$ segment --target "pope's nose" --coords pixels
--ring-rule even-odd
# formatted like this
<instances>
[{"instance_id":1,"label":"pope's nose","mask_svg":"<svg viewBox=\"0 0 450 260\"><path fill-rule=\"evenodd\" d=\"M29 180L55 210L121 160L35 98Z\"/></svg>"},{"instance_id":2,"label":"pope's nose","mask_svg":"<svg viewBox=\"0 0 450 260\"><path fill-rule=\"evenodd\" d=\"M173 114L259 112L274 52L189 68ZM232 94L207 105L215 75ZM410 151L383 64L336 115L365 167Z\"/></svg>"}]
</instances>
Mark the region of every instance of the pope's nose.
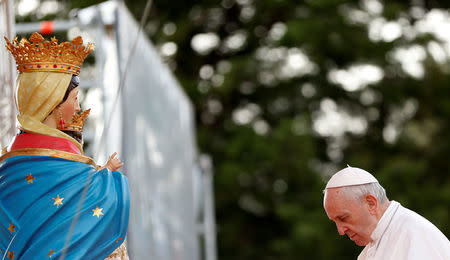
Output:
<instances>
[{"instance_id":1,"label":"pope's nose","mask_svg":"<svg viewBox=\"0 0 450 260\"><path fill-rule=\"evenodd\" d=\"M344 236L347 229L344 227L340 225L336 225L337 227L338 233L342 236L343 234Z\"/></svg>"}]
</instances>

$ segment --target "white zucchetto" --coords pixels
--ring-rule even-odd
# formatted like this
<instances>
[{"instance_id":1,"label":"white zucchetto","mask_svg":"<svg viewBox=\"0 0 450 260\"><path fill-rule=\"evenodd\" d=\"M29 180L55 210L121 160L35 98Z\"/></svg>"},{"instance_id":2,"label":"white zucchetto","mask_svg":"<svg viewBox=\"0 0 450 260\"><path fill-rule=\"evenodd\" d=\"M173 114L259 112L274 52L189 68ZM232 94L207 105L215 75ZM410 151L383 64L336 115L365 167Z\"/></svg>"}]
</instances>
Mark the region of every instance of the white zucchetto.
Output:
<instances>
[{"instance_id":1,"label":"white zucchetto","mask_svg":"<svg viewBox=\"0 0 450 260\"><path fill-rule=\"evenodd\" d=\"M378 182L376 178L368 172L362 169L348 166L333 175L328 182L326 186L326 189L330 188L334 188L347 186L367 184L372 183L376 183Z\"/></svg>"}]
</instances>

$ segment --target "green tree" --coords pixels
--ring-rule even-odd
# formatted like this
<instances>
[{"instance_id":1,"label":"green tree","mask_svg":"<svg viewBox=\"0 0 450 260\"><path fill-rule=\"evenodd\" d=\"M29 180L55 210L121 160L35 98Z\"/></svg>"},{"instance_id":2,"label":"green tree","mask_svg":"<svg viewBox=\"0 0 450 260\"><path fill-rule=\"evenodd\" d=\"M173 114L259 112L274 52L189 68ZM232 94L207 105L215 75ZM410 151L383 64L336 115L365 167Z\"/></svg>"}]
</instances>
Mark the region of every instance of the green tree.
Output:
<instances>
[{"instance_id":1,"label":"green tree","mask_svg":"<svg viewBox=\"0 0 450 260\"><path fill-rule=\"evenodd\" d=\"M196 109L198 140L201 151L211 154L214 160L219 253L219 259L355 259L361 249L345 238L339 238L333 223L327 219L322 207L322 190L329 175L348 164L367 169L374 173L387 190L390 197L417 211L432 221L449 237L450 185L448 172L450 94L448 72L448 54L441 55L447 43L446 36L425 28L432 15L449 23L448 13L446 4L435 1L361 1L321 0L304 2L283 0L274 1L225 0L219 1L155 1L146 31L157 46L192 100ZM140 17L144 1L125 1L136 17ZM177 45L177 53L165 56L164 45L171 42Z\"/></svg>"}]
</instances>

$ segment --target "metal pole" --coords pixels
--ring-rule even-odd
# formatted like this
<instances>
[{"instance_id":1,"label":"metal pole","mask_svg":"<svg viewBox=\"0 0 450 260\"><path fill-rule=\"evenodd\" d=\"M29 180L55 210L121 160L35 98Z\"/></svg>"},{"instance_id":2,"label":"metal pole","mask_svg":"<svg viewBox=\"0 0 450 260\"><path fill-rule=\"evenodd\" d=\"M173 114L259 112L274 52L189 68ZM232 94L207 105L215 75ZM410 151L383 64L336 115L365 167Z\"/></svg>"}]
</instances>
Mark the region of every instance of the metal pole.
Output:
<instances>
[{"instance_id":1,"label":"metal pole","mask_svg":"<svg viewBox=\"0 0 450 260\"><path fill-rule=\"evenodd\" d=\"M204 228L205 252L206 260L217 260L216 241L215 211L214 204L213 177L213 171L212 160L210 156L202 154L199 159L200 165L203 171L203 176L202 176L204 191L204 218L203 222Z\"/></svg>"},{"instance_id":2,"label":"metal pole","mask_svg":"<svg viewBox=\"0 0 450 260\"><path fill-rule=\"evenodd\" d=\"M14 104L14 80L16 76L15 62L12 56L6 50L2 45L3 50L0 56L2 69L0 69L0 91L1 95L0 100L0 119L2 120L0 130L1 134L0 139L0 149L7 145L16 132L15 121L16 123L16 108ZM0 17L0 33L12 40L15 34L14 25L14 13L13 11L14 1L4 0L0 2L0 11L2 14ZM5 42L1 39L2 44Z\"/></svg>"},{"instance_id":3,"label":"metal pole","mask_svg":"<svg viewBox=\"0 0 450 260\"><path fill-rule=\"evenodd\" d=\"M7 32L8 36L12 38L16 31L15 23L14 21L15 19L13 5L14 7L14 0L10 1L6 0L5 5L6 5L7 15L7 21L8 25L7 28ZM10 96L12 103L13 103L14 97L14 89L16 73L15 64L11 56L9 56L10 70L10 71L9 75L11 84L10 83L11 89ZM13 104L11 106L11 112L10 116L11 120L11 127L9 133L12 137L14 135L16 130L15 126L16 118L16 108L14 104Z\"/></svg>"},{"instance_id":4,"label":"metal pole","mask_svg":"<svg viewBox=\"0 0 450 260\"><path fill-rule=\"evenodd\" d=\"M46 24L51 23L52 23L52 31L51 33L55 32L66 31L78 25L78 22L75 20L56 20L54 21L25 23L16 24L16 30L17 34L25 34L35 32L39 32L43 34L47 34L43 32L43 28Z\"/></svg>"}]
</instances>

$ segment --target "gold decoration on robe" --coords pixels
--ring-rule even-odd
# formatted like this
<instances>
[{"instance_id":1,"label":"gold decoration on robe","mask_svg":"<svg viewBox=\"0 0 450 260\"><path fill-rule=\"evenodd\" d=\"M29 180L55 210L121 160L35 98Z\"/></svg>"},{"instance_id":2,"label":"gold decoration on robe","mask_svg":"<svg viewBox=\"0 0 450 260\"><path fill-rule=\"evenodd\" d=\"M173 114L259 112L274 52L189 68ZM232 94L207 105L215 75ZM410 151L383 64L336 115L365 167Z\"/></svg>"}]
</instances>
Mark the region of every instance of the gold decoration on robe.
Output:
<instances>
[{"instance_id":1,"label":"gold decoration on robe","mask_svg":"<svg viewBox=\"0 0 450 260\"><path fill-rule=\"evenodd\" d=\"M63 204L62 201L64 198L60 198L59 194L58 196L57 194L57 198L51 198L55 201L53 205L57 205L57 208L60 207L58 206Z\"/></svg>"},{"instance_id":2,"label":"gold decoration on robe","mask_svg":"<svg viewBox=\"0 0 450 260\"><path fill-rule=\"evenodd\" d=\"M14 251L10 251L7 256L7 258L10 258L8 259L13 260L15 256L14 253Z\"/></svg>"},{"instance_id":3,"label":"gold decoration on robe","mask_svg":"<svg viewBox=\"0 0 450 260\"><path fill-rule=\"evenodd\" d=\"M100 215L104 215L102 212L103 208L99 208L97 205L96 209L91 210L94 212L93 215L93 216L97 216L98 219L100 217Z\"/></svg>"},{"instance_id":4,"label":"gold decoration on robe","mask_svg":"<svg viewBox=\"0 0 450 260\"><path fill-rule=\"evenodd\" d=\"M59 158L89 164L97 168L101 166L96 165L92 158L83 155L79 155L68 152L51 149L43 148L22 148L24 149L19 149L4 153L0 158L0 162L14 156L27 155L49 156L50 157Z\"/></svg>"},{"instance_id":5,"label":"gold decoration on robe","mask_svg":"<svg viewBox=\"0 0 450 260\"><path fill-rule=\"evenodd\" d=\"M52 248L47 254L48 257L51 258L52 258L52 255L56 253L54 251Z\"/></svg>"},{"instance_id":6,"label":"gold decoration on robe","mask_svg":"<svg viewBox=\"0 0 450 260\"><path fill-rule=\"evenodd\" d=\"M126 242L124 241L120 246L113 251L105 260L129 260L129 256L128 255L126 246Z\"/></svg>"},{"instance_id":7,"label":"gold decoration on robe","mask_svg":"<svg viewBox=\"0 0 450 260\"><path fill-rule=\"evenodd\" d=\"M26 178L27 184L31 184L30 183L32 184L34 179L35 179L35 176L34 178L30 172L29 176L28 174L26 174Z\"/></svg>"},{"instance_id":8,"label":"gold decoration on robe","mask_svg":"<svg viewBox=\"0 0 450 260\"><path fill-rule=\"evenodd\" d=\"M15 226L12 222L11 224L10 222L8 230L12 233L13 232L15 232Z\"/></svg>"}]
</instances>

